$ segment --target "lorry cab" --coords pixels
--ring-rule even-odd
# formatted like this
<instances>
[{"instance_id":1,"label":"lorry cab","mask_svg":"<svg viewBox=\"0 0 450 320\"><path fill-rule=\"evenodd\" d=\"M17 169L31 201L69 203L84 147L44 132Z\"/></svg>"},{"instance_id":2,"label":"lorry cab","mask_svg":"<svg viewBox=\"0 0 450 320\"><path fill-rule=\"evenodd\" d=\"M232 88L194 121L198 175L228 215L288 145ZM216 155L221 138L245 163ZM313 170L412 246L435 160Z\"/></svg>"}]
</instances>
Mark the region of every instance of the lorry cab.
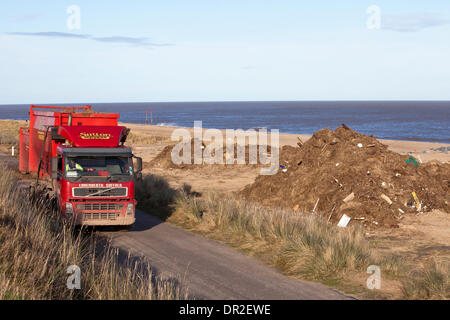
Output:
<instances>
[{"instance_id":1,"label":"lorry cab","mask_svg":"<svg viewBox=\"0 0 450 320\"><path fill-rule=\"evenodd\" d=\"M132 225L135 221L135 211L136 201L134 197L134 179L139 176L142 166L141 158L136 158L135 165L133 163L133 155L131 149L126 147L112 148L76 148L59 146L57 150L57 155L52 166L53 187L60 201L59 206L65 218L74 220L76 225Z\"/></svg>"}]
</instances>

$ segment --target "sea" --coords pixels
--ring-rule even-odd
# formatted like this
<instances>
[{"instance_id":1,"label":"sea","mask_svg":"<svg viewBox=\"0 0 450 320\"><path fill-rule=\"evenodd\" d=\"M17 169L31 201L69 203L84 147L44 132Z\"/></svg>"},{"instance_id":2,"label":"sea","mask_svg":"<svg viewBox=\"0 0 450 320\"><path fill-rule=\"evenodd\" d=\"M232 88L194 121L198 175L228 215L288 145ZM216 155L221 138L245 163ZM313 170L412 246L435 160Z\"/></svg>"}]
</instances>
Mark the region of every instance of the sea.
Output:
<instances>
[{"instance_id":1,"label":"sea","mask_svg":"<svg viewBox=\"0 0 450 320\"><path fill-rule=\"evenodd\" d=\"M52 106L81 106L89 104L98 112L119 113L121 122L125 122L143 124L147 121L160 126L194 127L194 121L202 121L203 128L233 129L244 129L257 128L278 129L280 133L311 134L323 128L335 129L343 124L358 132L381 139L406 140L450 143L450 101L284 101L280 102L272 101L265 102L186 102L108 103L48 104ZM0 119L8 119L27 120L30 105L0 105Z\"/></svg>"}]
</instances>

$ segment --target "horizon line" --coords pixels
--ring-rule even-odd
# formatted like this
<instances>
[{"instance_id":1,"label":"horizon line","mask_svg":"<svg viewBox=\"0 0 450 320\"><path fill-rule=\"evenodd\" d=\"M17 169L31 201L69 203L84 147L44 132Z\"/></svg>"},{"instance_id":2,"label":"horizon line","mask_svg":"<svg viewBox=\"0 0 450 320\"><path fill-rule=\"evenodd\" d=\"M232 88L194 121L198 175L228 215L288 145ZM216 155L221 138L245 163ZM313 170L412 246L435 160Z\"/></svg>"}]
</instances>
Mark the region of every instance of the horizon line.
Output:
<instances>
[{"instance_id":1,"label":"horizon line","mask_svg":"<svg viewBox=\"0 0 450 320\"><path fill-rule=\"evenodd\" d=\"M119 103L128 104L142 104L147 103L151 104L164 103L239 103L248 102L252 103L279 102L283 103L296 102L450 102L450 100L440 99L426 100L428 99L416 99L418 100L408 99L405 100L401 99L390 99L386 100L380 99L376 99L348 100L344 99L340 100L332 99L325 99L323 100L196 100L188 101L190 100L180 101L175 100L169 101L118 101L106 102L102 101L92 102L62 102L34 103L0 103L0 106L21 105L40 105L45 106L70 104L71 105L78 105L101 104L121 104Z\"/></svg>"}]
</instances>

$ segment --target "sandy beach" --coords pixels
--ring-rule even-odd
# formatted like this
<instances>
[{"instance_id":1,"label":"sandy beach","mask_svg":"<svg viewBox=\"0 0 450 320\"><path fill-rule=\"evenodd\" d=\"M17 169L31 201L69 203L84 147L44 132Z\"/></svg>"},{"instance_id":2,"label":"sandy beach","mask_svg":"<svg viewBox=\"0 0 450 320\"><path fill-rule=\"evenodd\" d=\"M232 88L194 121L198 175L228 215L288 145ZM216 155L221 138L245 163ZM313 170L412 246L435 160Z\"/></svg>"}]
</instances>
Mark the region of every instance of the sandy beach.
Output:
<instances>
[{"instance_id":1,"label":"sandy beach","mask_svg":"<svg viewBox=\"0 0 450 320\"><path fill-rule=\"evenodd\" d=\"M433 150L434 149L445 147L450 148L450 144L431 142L410 141L392 140L386 140L380 139L380 141L388 146L390 150L402 154L410 154L415 156L419 156L421 160L425 162L435 160L442 162L450 162L450 151L445 152ZM122 123L122 125L126 126L132 130L132 132L165 137L170 137L173 131L181 127L146 125L129 123ZM296 146L298 141L296 137L300 137L304 141L308 140L312 135L301 135L280 133L280 146L289 145ZM189 130L193 135L193 128L182 128Z\"/></svg>"}]
</instances>

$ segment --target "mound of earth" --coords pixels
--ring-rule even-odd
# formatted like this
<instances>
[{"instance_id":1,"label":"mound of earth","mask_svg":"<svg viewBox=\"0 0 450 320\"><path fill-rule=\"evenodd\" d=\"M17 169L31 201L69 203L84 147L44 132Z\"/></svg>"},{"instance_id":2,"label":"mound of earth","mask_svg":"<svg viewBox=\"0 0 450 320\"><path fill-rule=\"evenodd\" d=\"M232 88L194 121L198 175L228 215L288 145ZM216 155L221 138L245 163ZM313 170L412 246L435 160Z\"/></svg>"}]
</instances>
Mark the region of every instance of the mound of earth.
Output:
<instances>
[{"instance_id":1,"label":"mound of earth","mask_svg":"<svg viewBox=\"0 0 450 320\"><path fill-rule=\"evenodd\" d=\"M280 165L284 170L280 169L274 176L258 176L254 183L245 187L241 194L247 199L272 207L288 207L300 212L322 214L327 220L338 222L344 214L352 218L351 224L357 221L369 225L389 226L396 227L403 214L427 212L437 208L449 213L450 199L449 189L450 173L450 164L435 162L420 164L413 158L393 152L373 137L360 134L343 125L335 130L325 129L318 131L306 142L298 147L284 146L280 151Z\"/></svg>"},{"instance_id":2,"label":"mound of earth","mask_svg":"<svg viewBox=\"0 0 450 320\"><path fill-rule=\"evenodd\" d=\"M155 167L167 169L193 169L199 167L206 168L204 167L219 166L226 167L238 165L244 166L255 167L260 166L257 164L252 164L258 161L257 153L253 154L257 157L251 157L252 161L250 161L250 149L249 144L245 145L244 156L245 154L245 163L241 164L227 164L227 153L225 143L222 147L222 158L223 164L212 163L208 163L208 159L215 157L215 152L214 148L211 148L211 157L207 156L205 151L209 144L204 144L203 142L199 142L201 149L201 153L202 160L200 164L194 164L194 149L195 139L191 139L191 163L189 164L184 163L176 164L172 159L172 151L176 145L168 145L149 163L151 167ZM234 145L234 158L237 158L238 149L236 142ZM270 157L270 146L267 146L267 156ZM260 150L255 146L256 153ZM178 156L184 156L181 151Z\"/></svg>"}]
</instances>

